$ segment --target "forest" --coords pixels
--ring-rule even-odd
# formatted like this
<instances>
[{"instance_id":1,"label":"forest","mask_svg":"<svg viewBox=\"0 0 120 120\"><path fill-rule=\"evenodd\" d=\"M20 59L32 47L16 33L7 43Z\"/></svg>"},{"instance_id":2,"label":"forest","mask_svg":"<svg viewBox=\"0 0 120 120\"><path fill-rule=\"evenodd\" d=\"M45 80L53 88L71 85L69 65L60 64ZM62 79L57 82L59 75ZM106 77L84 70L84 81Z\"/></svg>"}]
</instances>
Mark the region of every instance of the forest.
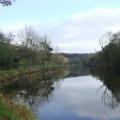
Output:
<instances>
[{"instance_id":1,"label":"forest","mask_svg":"<svg viewBox=\"0 0 120 120\"><path fill-rule=\"evenodd\" d=\"M93 54L89 61L89 68L93 71L109 71L119 73L120 69L120 32L114 33L108 32L110 33L108 33L103 37L99 40L100 45L102 50Z\"/></svg>"},{"instance_id":2,"label":"forest","mask_svg":"<svg viewBox=\"0 0 120 120\"><path fill-rule=\"evenodd\" d=\"M20 32L18 36L16 36L12 33L4 34L6 33L0 32L0 70L20 69L24 68L22 69L42 68L46 68L56 66L59 62L59 66L60 65L67 63L68 61L66 58L59 54L59 56L56 52L55 54L51 45L50 46L50 41L48 40L46 36L40 36L36 31L29 27L27 27L21 32ZM14 44L13 40L18 42L18 44Z\"/></svg>"}]
</instances>

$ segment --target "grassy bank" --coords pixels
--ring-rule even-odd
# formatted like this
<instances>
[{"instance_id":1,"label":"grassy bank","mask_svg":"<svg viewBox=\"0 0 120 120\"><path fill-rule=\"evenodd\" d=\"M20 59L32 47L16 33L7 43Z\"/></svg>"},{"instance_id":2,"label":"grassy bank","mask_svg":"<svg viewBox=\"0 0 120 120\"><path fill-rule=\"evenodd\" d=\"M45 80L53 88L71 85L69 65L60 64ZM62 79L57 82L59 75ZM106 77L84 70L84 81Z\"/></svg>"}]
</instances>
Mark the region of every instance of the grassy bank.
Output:
<instances>
[{"instance_id":1,"label":"grassy bank","mask_svg":"<svg viewBox=\"0 0 120 120\"><path fill-rule=\"evenodd\" d=\"M6 98L2 95L0 93L0 120L35 120L35 119L32 115L31 111L24 106L15 104L15 103Z\"/></svg>"},{"instance_id":2,"label":"grassy bank","mask_svg":"<svg viewBox=\"0 0 120 120\"><path fill-rule=\"evenodd\" d=\"M29 74L42 71L47 70L54 70L67 67L69 66L55 65L48 65L50 66L45 66L35 67L31 67L31 69L29 68L22 68L18 69L14 70L16 69L6 70L0 70L0 83L3 84L8 82L12 82L12 79L13 81L15 77L22 74L22 75L27 74Z\"/></svg>"},{"instance_id":3,"label":"grassy bank","mask_svg":"<svg viewBox=\"0 0 120 120\"><path fill-rule=\"evenodd\" d=\"M3 84L8 82L12 82L16 76L23 74L23 75L26 74L27 74L33 73L41 70L36 69L22 69L20 70L4 70L0 71L0 83Z\"/></svg>"}]
</instances>

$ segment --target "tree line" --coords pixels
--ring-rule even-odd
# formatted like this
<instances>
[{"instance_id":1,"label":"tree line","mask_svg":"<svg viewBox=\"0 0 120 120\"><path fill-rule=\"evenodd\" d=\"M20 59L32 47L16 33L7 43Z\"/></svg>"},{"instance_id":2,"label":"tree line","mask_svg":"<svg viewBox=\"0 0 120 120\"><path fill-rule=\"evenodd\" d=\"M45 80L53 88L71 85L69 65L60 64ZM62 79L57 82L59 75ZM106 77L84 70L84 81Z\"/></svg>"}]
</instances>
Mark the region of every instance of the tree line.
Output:
<instances>
[{"instance_id":1,"label":"tree line","mask_svg":"<svg viewBox=\"0 0 120 120\"><path fill-rule=\"evenodd\" d=\"M47 67L51 64L52 66L54 63L57 64L59 60L60 57L61 63L61 64L65 62L64 61L63 56L61 60L61 55L55 54L53 56L53 49L51 46L49 41L46 36L40 36L40 34L33 30L34 29L30 27L26 27L23 31L19 33L18 37L17 37L11 33L6 34L2 32L0 32L0 69L11 69L26 68L38 67ZM19 41L19 44L15 45L13 41L13 40L18 41ZM57 61L55 62L55 57ZM52 62L53 60L54 62Z\"/></svg>"},{"instance_id":2,"label":"tree line","mask_svg":"<svg viewBox=\"0 0 120 120\"><path fill-rule=\"evenodd\" d=\"M89 66L92 71L105 71L109 70L107 71L119 72L120 70L120 32L114 33L109 32L108 34L101 38L99 42L102 49L101 51L97 52L94 54L92 56L89 61Z\"/></svg>"}]
</instances>

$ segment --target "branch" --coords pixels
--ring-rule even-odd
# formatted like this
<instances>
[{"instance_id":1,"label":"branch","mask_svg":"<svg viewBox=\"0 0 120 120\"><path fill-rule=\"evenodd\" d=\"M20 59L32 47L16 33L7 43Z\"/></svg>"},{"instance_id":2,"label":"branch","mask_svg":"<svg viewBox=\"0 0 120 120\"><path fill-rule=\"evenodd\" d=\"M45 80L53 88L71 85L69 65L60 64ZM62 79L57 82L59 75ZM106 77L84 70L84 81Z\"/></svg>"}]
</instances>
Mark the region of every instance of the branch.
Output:
<instances>
[{"instance_id":1,"label":"branch","mask_svg":"<svg viewBox=\"0 0 120 120\"><path fill-rule=\"evenodd\" d=\"M11 3L15 0L0 0L0 4L4 5L2 6L8 6L13 4Z\"/></svg>"}]
</instances>

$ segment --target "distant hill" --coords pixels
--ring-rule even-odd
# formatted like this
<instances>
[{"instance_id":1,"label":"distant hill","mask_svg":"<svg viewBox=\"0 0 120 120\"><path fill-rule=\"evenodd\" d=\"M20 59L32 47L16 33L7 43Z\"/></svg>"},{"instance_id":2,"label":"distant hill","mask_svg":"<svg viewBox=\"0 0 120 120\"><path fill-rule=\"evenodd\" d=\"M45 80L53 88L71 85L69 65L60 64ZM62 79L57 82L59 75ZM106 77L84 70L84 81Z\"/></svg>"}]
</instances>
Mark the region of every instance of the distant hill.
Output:
<instances>
[{"instance_id":1,"label":"distant hill","mask_svg":"<svg viewBox=\"0 0 120 120\"><path fill-rule=\"evenodd\" d=\"M75 65L83 66L85 62L86 63L87 62L92 54L93 53L88 54L88 53L81 54L75 53L61 53L63 56L69 59L70 64Z\"/></svg>"}]
</instances>

